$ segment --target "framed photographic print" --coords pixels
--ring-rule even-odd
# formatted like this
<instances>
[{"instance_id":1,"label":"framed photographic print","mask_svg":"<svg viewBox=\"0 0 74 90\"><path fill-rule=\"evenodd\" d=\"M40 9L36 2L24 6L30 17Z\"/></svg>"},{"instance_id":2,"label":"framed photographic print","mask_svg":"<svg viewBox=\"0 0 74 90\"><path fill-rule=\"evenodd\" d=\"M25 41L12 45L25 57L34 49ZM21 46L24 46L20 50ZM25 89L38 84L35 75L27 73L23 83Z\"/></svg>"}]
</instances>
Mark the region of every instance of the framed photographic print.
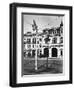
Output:
<instances>
[{"instance_id":1,"label":"framed photographic print","mask_svg":"<svg viewBox=\"0 0 74 90\"><path fill-rule=\"evenodd\" d=\"M13 3L11 4L10 5L10 86L14 87L29 86L49 85L58 84L71 84L72 82L72 7L70 6L65 6L49 5L31 4L17 3Z\"/></svg>"}]
</instances>

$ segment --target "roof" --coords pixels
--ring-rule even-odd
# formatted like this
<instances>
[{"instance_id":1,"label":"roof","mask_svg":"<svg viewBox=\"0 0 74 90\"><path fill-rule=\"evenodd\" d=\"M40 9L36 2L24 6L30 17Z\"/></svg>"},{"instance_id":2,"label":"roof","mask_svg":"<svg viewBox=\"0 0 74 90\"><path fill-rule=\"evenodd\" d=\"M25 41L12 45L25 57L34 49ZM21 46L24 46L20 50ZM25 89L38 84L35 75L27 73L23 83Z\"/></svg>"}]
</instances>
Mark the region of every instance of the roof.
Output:
<instances>
[{"instance_id":1,"label":"roof","mask_svg":"<svg viewBox=\"0 0 74 90\"><path fill-rule=\"evenodd\" d=\"M47 35L49 34L51 38L52 36L52 32L56 30L58 33L56 35L57 37L60 30L60 27L56 27L58 28L50 28L52 29L47 28L43 29L43 32L38 32L38 36L42 36ZM23 35L27 37L28 36L29 37L36 36L36 33L28 32Z\"/></svg>"}]
</instances>

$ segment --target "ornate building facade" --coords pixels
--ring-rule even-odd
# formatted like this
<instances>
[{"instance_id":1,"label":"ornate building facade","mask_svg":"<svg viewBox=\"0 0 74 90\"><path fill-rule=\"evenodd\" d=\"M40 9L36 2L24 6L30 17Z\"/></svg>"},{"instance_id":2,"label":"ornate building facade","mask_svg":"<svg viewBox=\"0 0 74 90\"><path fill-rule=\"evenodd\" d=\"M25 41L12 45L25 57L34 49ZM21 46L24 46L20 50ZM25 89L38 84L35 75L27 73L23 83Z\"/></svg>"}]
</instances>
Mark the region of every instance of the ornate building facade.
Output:
<instances>
[{"instance_id":1,"label":"ornate building facade","mask_svg":"<svg viewBox=\"0 0 74 90\"><path fill-rule=\"evenodd\" d=\"M37 47L37 56L40 58L46 58L48 53L48 57L51 58L62 58L63 56L63 24L62 21L59 27L48 29L50 28L46 28L36 35L36 33L26 32L28 33L24 34L23 42L24 56L25 57L31 57L29 58L34 57L35 57L36 49ZM48 38L48 42L46 42L46 38Z\"/></svg>"}]
</instances>

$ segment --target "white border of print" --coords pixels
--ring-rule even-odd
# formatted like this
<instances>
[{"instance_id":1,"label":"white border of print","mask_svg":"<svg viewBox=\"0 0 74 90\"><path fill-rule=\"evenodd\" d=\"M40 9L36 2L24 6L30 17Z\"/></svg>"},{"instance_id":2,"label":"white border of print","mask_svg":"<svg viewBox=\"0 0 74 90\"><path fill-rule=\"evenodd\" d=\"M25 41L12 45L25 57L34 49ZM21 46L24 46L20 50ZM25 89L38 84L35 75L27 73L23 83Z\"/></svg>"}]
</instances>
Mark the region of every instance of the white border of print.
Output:
<instances>
[{"instance_id":1,"label":"white border of print","mask_svg":"<svg viewBox=\"0 0 74 90\"><path fill-rule=\"evenodd\" d=\"M23 8L25 7L21 8L23 7L18 7L17 10L17 83L25 83L40 82L45 82L58 81L62 81L69 80L69 11L67 10L60 10L58 9L59 10L54 9L56 10L52 9L44 9L38 8L40 9L34 8ZM52 75L54 74L49 74L37 75L23 76L22 78L21 73L21 69L22 71L21 66L22 68L21 64L22 66L21 62L22 64L21 57L21 43L22 45L21 36L21 26L22 28L21 23L22 23L21 20L21 13L26 13L24 12L29 13L43 13L47 14L45 13L52 14L50 13L55 14L64 14L65 15L64 22L65 20L64 25L64 29L63 33L64 37L64 58L63 56L64 64L63 62L64 66L63 64L64 68L63 66L64 73L62 74L56 74Z\"/></svg>"}]
</instances>

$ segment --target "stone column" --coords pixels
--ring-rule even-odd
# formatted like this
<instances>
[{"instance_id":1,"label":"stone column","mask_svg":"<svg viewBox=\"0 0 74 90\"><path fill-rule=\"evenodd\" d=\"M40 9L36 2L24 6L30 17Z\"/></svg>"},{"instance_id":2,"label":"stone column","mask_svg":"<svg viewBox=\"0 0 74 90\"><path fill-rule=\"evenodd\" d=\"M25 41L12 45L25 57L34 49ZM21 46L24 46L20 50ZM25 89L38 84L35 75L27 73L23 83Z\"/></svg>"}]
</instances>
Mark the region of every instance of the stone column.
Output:
<instances>
[{"instance_id":1,"label":"stone column","mask_svg":"<svg viewBox=\"0 0 74 90\"><path fill-rule=\"evenodd\" d=\"M60 47L58 47L58 58L60 58Z\"/></svg>"},{"instance_id":2,"label":"stone column","mask_svg":"<svg viewBox=\"0 0 74 90\"><path fill-rule=\"evenodd\" d=\"M42 47L42 54L44 54L44 49Z\"/></svg>"},{"instance_id":3,"label":"stone column","mask_svg":"<svg viewBox=\"0 0 74 90\"><path fill-rule=\"evenodd\" d=\"M60 38L58 36L57 38L57 43L61 42L60 41Z\"/></svg>"},{"instance_id":4,"label":"stone column","mask_svg":"<svg viewBox=\"0 0 74 90\"><path fill-rule=\"evenodd\" d=\"M31 53L31 57L32 55L32 49L30 53Z\"/></svg>"},{"instance_id":5,"label":"stone column","mask_svg":"<svg viewBox=\"0 0 74 90\"><path fill-rule=\"evenodd\" d=\"M49 58L53 57L52 56L52 50L51 52L52 48L49 48Z\"/></svg>"}]
</instances>

